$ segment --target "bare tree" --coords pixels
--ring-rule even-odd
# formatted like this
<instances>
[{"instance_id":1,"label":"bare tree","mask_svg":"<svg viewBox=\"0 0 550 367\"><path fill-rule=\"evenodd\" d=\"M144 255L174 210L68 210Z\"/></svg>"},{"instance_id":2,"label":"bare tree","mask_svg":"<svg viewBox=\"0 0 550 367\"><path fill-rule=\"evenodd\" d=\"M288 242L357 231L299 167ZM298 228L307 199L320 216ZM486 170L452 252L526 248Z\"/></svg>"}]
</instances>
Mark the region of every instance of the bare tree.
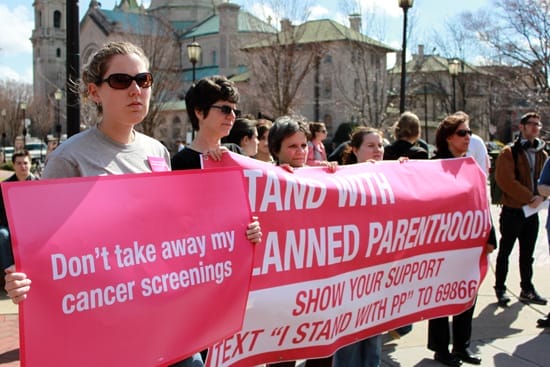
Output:
<instances>
[{"instance_id":1,"label":"bare tree","mask_svg":"<svg viewBox=\"0 0 550 367\"><path fill-rule=\"evenodd\" d=\"M23 127L23 120L32 117L27 111L32 93L32 85L10 80L0 81L0 118L2 118L0 130L0 134L6 134L6 141L2 142L8 145L13 145L15 140L16 136L21 135ZM26 107L24 111L22 107L21 103L25 103Z\"/></svg>"},{"instance_id":2,"label":"bare tree","mask_svg":"<svg viewBox=\"0 0 550 367\"><path fill-rule=\"evenodd\" d=\"M481 42L489 49L488 57L493 61L511 66L520 66L522 72L527 72L529 77L520 78L524 87L535 86L531 89L531 95L527 96L531 105L546 104L550 103L549 92L550 52L550 2L546 0L502 0L493 2L491 10L481 10L476 13L466 12L461 15L466 29L470 29Z\"/></svg>"},{"instance_id":3,"label":"bare tree","mask_svg":"<svg viewBox=\"0 0 550 367\"><path fill-rule=\"evenodd\" d=\"M181 75L180 54L180 45L178 44L176 35L170 24L165 20L155 16L152 30L145 36L139 36L135 35L134 42L140 45L149 59L151 64L151 71L154 76L154 81L149 112L146 117L139 126L146 135L153 136L155 129L161 124L160 114L163 103L179 98L183 95L183 79Z\"/></svg>"},{"instance_id":4,"label":"bare tree","mask_svg":"<svg viewBox=\"0 0 550 367\"><path fill-rule=\"evenodd\" d=\"M281 23L280 32L263 38L243 47L245 54L251 73L250 81L252 90L262 91L262 98L267 99L267 112L274 116L291 113L302 103L300 89L307 76L313 72L319 60L326 51L321 44L315 38L315 33L319 34L319 29L314 29L315 25L306 22L296 26L292 25L292 21L304 22L309 16L309 1L289 0L281 1L267 0L260 3L262 9L267 9L263 16L270 22L274 19L279 19Z\"/></svg>"},{"instance_id":5,"label":"bare tree","mask_svg":"<svg viewBox=\"0 0 550 367\"><path fill-rule=\"evenodd\" d=\"M385 60L386 56L386 49L374 46L364 41L356 41L349 39L348 44L347 60L338 63L339 66L334 79L340 96L350 115L358 124L379 128L384 125L386 115L388 83Z\"/></svg>"}]
</instances>

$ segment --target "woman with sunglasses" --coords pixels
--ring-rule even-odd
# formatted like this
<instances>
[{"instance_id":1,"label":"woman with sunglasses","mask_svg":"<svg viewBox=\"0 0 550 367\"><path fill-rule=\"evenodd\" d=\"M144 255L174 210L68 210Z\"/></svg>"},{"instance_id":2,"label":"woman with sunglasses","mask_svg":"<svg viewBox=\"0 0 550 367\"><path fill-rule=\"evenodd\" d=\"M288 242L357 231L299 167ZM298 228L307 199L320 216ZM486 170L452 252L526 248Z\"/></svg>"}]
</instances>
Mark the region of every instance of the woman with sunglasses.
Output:
<instances>
[{"instance_id":1,"label":"woman with sunglasses","mask_svg":"<svg viewBox=\"0 0 550 367\"><path fill-rule=\"evenodd\" d=\"M111 42L102 47L93 54L88 64L84 67L81 81L83 101L91 101L96 108L100 119L97 125L72 137L58 147L48 156L43 173L43 179L152 172L153 168L148 157L154 157L158 161L164 161L166 171L170 169L170 159L168 150L157 140L135 131L134 126L141 122L148 113L153 77L148 71L149 61L140 48L128 42ZM19 303L27 297L31 282L24 273L17 273L13 266L7 270L5 289L14 303ZM201 357L199 353L177 364L182 367L195 367L204 366Z\"/></svg>"},{"instance_id":2,"label":"woman with sunglasses","mask_svg":"<svg viewBox=\"0 0 550 367\"><path fill-rule=\"evenodd\" d=\"M462 362L477 365L481 364L481 359L473 354L469 349L472 329L472 322L475 302L470 308L460 314L453 316L452 329L450 329L448 316L429 320L428 327L428 349L434 351L434 359L447 366L460 366ZM444 159L465 157L468 150L470 139L472 132L469 127L467 117L460 114L455 114L446 117L439 125L436 132L436 153L433 159ZM492 227L485 249L487 254L491 253L496 246L496 235ZM452 353L448 350L451 337L451 330L453 346Z\"/></svg>"},{"instance_id":3,"label":"woman with sunglasses","mask_svg":"<svg viewBox=\"0 0 550 367\"><path fill-rule=\"evenodd\" d=\"M324 145L323 141L327 138L327 130L325 124L322 122L310 122L309 125L310 139L308 142L308 148L307 165L312 166L328 165L327 156Z\"/></svg>"},{"instance_id":4,"label":"woman with sunglasses","mask_svg":"<svg viewBox=\"0 0 550 367\"><path fill-rule=\"evenodd\" d=\"M240 111L236 109L239 98L239 94L233 83L223 76L217 75L203 78L193 84L186 94L185 100L188 116L196 135L191 144L172 156L172 170L202 169L201 155L207 156L215 160L219 160L224 151L231 150L237 153L241 153L240 148L233 143L222 147L221 139L229 134L236 118L240 116ZM252 221L248 226L246 233L248 240L255 244L261 242L261 228L257 217L252 217ZM207 349L200 353L206 359Z\"/></svg>"},{"instance_id":5,"label":"woman with sunglasses","mask_svg":"<svg viewBox=\"0 0 550 367\"><path fill-rule=\"evenodd\" d=\"M207 155L213 159L218 160L224 150L232 150L239 153L241 151L232 149L233 145L227 146L222 145L221 139L229 135L236 118L240 116L240 112L236 107L239 100L239 93L233 83L223 76L212 76L201 79L193 84L186 94L185 100L189 119L196 136L190 145L173 156L172 161L172 168L176 170L201 168L200 155Z\"/></svg>"},{"instance_id":6,"label":"woman with sunglasses","mask_svg":"<svg viewBox=\"0 0 550 367\"><path fill-rule=\"evenodd\" d=\"M235 108L239 99L239 94L233 83L223 76L212 76L204 78L193 84L186 94L185 98L188 116L196 135L191 144L174 155L171 160L173 170L201 169L201 155L206 155L216 160L221 159L221 154L226 150L233 150L230 146L236 146L235 152L240 153L240 148L233 144L222 146L221 139L228 135L236 119L241 113ZM261 242L261 229L257 217L253 217L246 233L248 239L253 243Z\"/></svg>"}]
</instances>

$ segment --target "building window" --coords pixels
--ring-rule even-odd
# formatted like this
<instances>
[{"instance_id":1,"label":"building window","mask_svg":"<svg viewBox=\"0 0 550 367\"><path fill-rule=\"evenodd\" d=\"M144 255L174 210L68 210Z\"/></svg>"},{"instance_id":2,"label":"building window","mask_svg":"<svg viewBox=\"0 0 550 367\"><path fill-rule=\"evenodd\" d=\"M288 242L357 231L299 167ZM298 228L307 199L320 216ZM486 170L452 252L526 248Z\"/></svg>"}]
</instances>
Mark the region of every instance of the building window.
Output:
<instances>
[{"instance_id":1,"label":"building window","mask_svg":"<svg viewBox=\"0 0 550 367\"><path fill-rule=\"evenodd\" d=\"M61 26L61 12L56 10L53 15L54 27L59 29Z\"/></svg>"},{"instance_id":2,"label":"building window","mask_svg":"<svg viewBox=\"0 0 550 367\"><path fill-rule=\"evenodd\" d=\"M332 56L330 55L326 55L324 59L324 63L327 64L332 64Z\"/></svg>"},{"instance_id":3,"label":"building window","mask_svg":"<svg viewBox=\"0 0 550 367\"><path fill-rule=\"evenodd\" d=\"M59 58L61 57L61 50L62 49L58 48L56 50L56 57Z\"/></svg>"}]
</instances>

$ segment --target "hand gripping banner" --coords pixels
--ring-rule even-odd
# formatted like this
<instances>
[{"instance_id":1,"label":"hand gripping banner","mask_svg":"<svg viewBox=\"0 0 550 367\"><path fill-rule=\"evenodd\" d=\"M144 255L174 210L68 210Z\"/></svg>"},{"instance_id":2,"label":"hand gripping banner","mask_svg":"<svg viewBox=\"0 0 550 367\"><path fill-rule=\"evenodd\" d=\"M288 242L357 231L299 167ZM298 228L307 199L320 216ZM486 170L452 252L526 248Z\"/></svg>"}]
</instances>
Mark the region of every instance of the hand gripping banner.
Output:
<instances>
[{"instance_id":1,"label":"hand gripping banner","mask_svg":"<svg viewBox=\"0 0 550 367\"><path fill-rule=\"evenodd\" d=\"M259 217L264 235L262 245L256 248L253 267L253 275L243 328L238 333L212 346L209 351L208 366L250 366L265 363L327 356L332 354L340 347L370 336L421 320L460 313L472 305L487 268L487 260L484 250L491 224L484 176L472 158L429 161L385 162L369 163L338 167L336 172L330 174L325 167L299 168L290 173L281 168L227 152L220 163L204 159L204 168L241 165L248 184L248 196L253 214Z\"/></svg>"},{"instance_id":2,"label":"hand gripping banner","mask_svg":"<svg viewBox=\"0 0 550 367\"><path fill-rule=\"evenodd\" d=\"M27 273L32 282L31 290L20 308L21 366L166 366L204 349L213 343L240 330L248 294L254 246L246 239L245 232L251 217L241 168L208 171L203 170L34 181L2 184L13 242L17 270Z\"/></svg>"}]
</instances>

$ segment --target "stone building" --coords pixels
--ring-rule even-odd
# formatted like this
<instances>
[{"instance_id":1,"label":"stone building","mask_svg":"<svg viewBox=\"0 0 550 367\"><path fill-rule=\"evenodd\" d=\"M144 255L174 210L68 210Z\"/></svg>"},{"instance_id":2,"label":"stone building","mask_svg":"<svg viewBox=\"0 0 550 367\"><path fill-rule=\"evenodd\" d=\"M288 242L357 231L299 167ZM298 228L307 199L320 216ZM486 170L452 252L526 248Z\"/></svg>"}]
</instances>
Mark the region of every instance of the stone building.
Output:
<instances>
[{"instance_id":1,"label":"stone building","mask_svg":"<svg viewBox=\"0 0 550 367\"><path fill-rule=\"evenodd\" d=\"M406 64L406 109L417 114L423 124L422 138L431 144L435 144L435 131L440 121L446 116L461 109L470 115L470 124L473 131L485 140L489 140L490 123L488 111L490 107L490 93L487 87L491 76L483 70L467 63L463 60L425 53L423 45L419 45L418 50ZM389 71L390 76L391 106L397 106L399 102L399 95L401 71L401 66L399 62ZM390 114L397 120L399 111L394 108Z\"/></svg>"},{"instance_id":2,"label":"stone building","mask_svg":"<svg viewBox=\"0 0 550 367\"><path fill-rule=\"evenodd\" d=\"M394 49L361 34L361 16L350 16L350 27L331 20L309 21L295 26L286 21L277 29L234 4L220 0L153 0L147 9L134 0L120 0L112 10L103 9L98 1L91 0L80 24L81 64L85 63L90 54L108 40L128 40L139 44L150 58L155 80L150 116L139 127L145 132L164 142L171 150L176 140L189 141L191 134L183 100L186 91L194 79L221 73L235 80L243 96L241 109L250 114L277 117L282 111L269 104L265 84L278 75L258 74L256 66L262 63L267 51L283 54L291 38L302 58L310 62L297 84L292 102L284 112L300 114L311 120L325 121L332 133L342 121L379 126L385 121L387 94L386 54ZM34 57L34 99L44 99L48 106L55 106L54 95L56 90L63 90L63 99L58 103L63 111L65 104L66 22L65 18L66 0L36 0L34 4L35 12L35 27L32 38ZM187 46L193 42L200 44L202 53L196 64L192 65L187 56ZM83 119L86 126L94 122L89 113L83 113ZM65 128L64 113L62 124Z\"/></svg>"}]
</instances>

